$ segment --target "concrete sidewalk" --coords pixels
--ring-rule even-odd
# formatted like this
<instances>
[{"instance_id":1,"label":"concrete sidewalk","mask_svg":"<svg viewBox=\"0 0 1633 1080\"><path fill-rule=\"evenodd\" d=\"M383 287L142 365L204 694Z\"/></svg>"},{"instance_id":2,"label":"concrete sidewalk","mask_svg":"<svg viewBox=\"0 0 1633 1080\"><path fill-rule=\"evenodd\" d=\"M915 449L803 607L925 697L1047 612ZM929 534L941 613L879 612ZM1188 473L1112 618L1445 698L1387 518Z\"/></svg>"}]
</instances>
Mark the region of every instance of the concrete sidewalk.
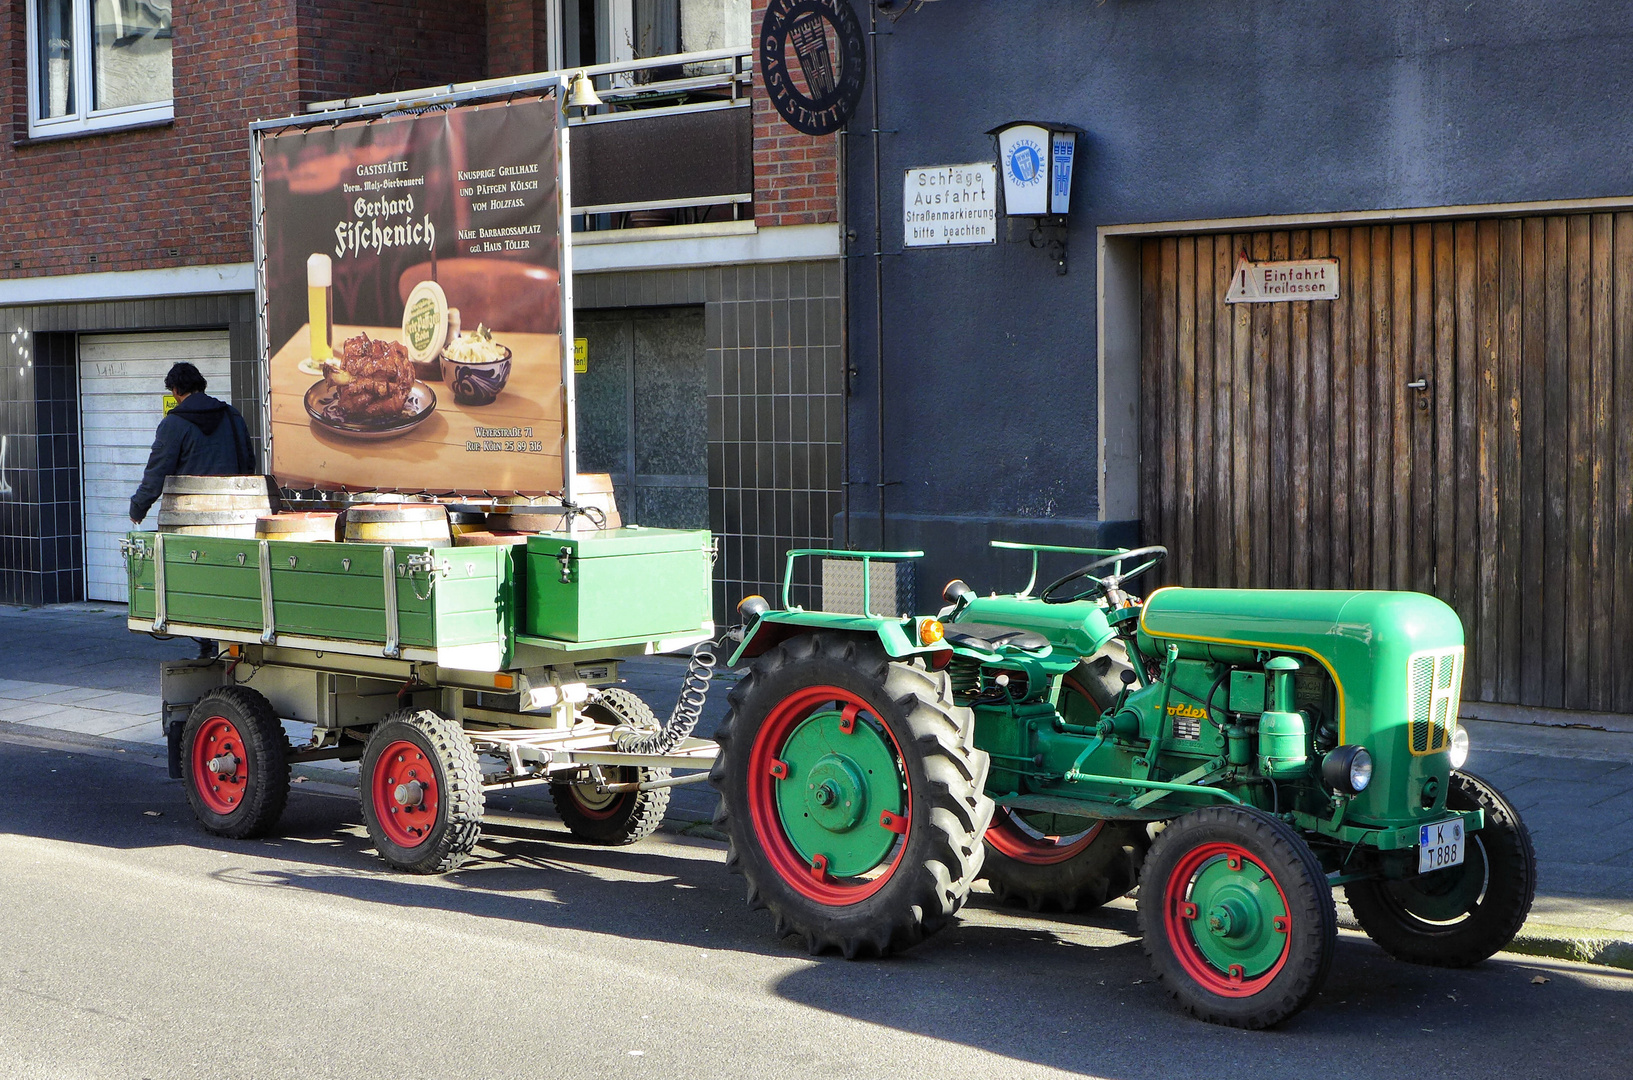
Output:
<instances>
[{"instance_id":1,"label":"concrete sidewalk","mask_svg":"<svg viewBox=\"0 0 1633 1080\"><path fill-rule=\"evenodd\" d=\"M1633 970L1633 723L1626 718L1592 717L1585 724L1564 713L1471 707L1469 711L1502 719L1467 720L1473 747L1468 768L1494 783L1518 807L1531 833L1538 857L1539 885L1535 907L1513 951L1610 964ZM164 739L157 721L160 709L157 661L192 655L190 638L163 642L126 631L123 606L91 603L27 609L0 606L0 735L58 740L146 755L164 765ZM645 699L661 718L670 715L685 667L684 660L665 657L625 662L625 684ZM675 788L665 828L709 836L715 794L704 785ZM356 768L326 762L296 766L297 779L341 791L356 785ZM489 794L495 808L535 811L549 806L546 791L537 787ZM725 710L731 675L721 673L696 733L711 736ZM1340 901L1340 920L1349 918Z\"/></svg>"}]
</instances>

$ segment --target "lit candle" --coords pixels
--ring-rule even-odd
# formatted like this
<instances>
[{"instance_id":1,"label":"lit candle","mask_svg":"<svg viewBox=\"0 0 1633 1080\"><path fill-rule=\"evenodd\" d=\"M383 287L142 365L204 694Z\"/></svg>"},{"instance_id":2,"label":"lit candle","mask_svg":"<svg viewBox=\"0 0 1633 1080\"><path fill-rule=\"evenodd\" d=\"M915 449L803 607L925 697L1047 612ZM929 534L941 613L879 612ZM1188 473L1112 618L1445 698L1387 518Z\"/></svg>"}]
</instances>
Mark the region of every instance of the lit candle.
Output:
<instances>
[{"instance_id":1,"label":"lit candle","mask_svg":"<svg viewBox=\"0 0 1633 1080\"><path fill-rule=\"evenodd\" d=\"M333 356L332 343L333 306L332 291L332 266L330 256L318 253L310 256L307 262L310 350L311 359L318 364Z\"/></svg>"}]
</instances>

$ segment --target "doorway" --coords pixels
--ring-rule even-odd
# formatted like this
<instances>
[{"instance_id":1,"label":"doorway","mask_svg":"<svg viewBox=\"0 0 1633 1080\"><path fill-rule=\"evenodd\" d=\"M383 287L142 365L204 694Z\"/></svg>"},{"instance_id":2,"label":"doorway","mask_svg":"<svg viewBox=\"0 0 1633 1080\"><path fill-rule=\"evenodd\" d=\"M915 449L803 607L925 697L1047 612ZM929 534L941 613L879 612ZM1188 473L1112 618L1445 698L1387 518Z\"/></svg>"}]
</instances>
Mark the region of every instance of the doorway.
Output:
<instances>
[{"instance_id":1,"label":"doorway","mask_svg":"<svg viewBox=\"0 0 1633 1080\"><path fill-rule=\"evenodd\" d=\"M1458 610L1468 643L1464 697L1555 708L1633 713L1633 669L1620 654L1633 632L1633 388L1633 213L1474 219L1149 238L1141 246L1140 504L1144 536L1172 551L1165 579L1186 586L1408 589L1437 595ZM1222 297L1242 254L1256 260L1337 258L1341 295L1333 301L1225 305Z\"/></svg>"},{"instance_id":2,"label":"doorway","mask_svg":"<svg viewBox=\"0 0 1633 1080\"><path fill-rule=\"evenodd\" d=\"M702 307L675 308L577 312L574 333L588 341L587 367L576 379L578 464L581 473L610 473L623 521L653 527L721 530L710 518L704 316Z\"/></svg>"}]
</instances>

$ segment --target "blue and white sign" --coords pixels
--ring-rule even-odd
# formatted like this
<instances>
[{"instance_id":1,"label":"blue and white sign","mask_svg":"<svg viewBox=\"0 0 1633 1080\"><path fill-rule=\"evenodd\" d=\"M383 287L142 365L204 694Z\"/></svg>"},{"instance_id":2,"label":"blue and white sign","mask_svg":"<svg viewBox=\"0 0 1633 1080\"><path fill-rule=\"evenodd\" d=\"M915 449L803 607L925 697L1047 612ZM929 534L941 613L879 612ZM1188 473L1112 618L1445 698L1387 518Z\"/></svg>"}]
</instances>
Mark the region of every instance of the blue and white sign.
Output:
<instances>
[{"instance_id":1,"label":"blue and white sign","mask_svg":"<svg viewBox=\"0 0 1633 1080\"><path fill-rule=\"evenodd\" d=\"M1062 215L1069 213L1070 194L1076 143L1076 134L1071 132L1053 132L1052 137L1052 184L1050 196L1051 214Z\"/></svg>"},{"instance_id":2,"label":"blue and white sign","mask_svg":"<svg viewBox=\"0 0 1633 1080\"><path fill-rule=\"evenodd\" d=\"M1007 128L998 133L999 151L1005 195L1006 214L1042 216L1049 214L1050 172L1050 133L1042 127L1029 124L1019 124Z\"/></svg>"},{"instance_id":3,"label":"blue and white sign","mask_svg":"<svg viewBox=\"0 0 1633 1080\"><path fill-rule=\"evenodd\" d=\"M1024 122L1007 124L990 132L998 140L998 159L1005 196L1005 213L1010 216L1063 216L1068 214L1077 138L1081 130L1067 125Z\"/></svg>"}]
</instances>

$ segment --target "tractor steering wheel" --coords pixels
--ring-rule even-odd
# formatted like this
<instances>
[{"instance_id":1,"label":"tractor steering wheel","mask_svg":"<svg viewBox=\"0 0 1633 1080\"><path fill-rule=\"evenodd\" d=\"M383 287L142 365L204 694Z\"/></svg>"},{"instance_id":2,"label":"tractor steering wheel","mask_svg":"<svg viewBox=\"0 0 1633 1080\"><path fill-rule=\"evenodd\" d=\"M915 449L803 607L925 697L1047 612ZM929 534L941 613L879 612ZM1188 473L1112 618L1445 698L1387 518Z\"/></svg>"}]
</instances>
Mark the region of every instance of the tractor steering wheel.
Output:
<instances>
[{"instance_id":1,"label":"tractor steering wheel","mask_svg":"<svg viewBox=\"0 0 1633 1080\"><path fill-rule=\"evenodd\" d=\"M1125 582L1141 575L1158 565L1168 553L1164 546L1152 545L1101 558L1074 571L1048 585L1039 595L1043 602L1053 604L1099 599ZM1102 577L1096 576L1094 572L1106 566L1136 562L1142 559L1146 560L1130 570ZM1067 596L1066 588L1081 579L1087 579L1085 587Z\"/></svg>"}]
</instances>

